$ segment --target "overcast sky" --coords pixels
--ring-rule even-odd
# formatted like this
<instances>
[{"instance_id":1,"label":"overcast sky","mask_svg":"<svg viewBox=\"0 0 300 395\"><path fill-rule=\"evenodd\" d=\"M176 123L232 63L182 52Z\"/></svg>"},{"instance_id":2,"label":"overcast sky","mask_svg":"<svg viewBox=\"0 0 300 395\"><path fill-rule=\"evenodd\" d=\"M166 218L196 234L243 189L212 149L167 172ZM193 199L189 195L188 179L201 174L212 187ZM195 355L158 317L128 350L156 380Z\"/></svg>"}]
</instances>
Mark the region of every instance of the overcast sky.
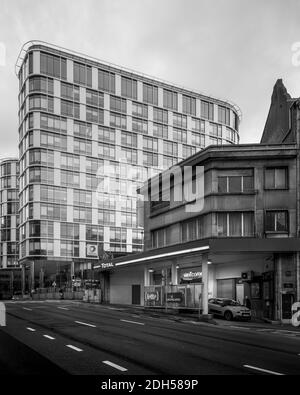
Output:
<instances>
[{"instance_id":1,"label":"overcast sky","mask_svg":"<svg viewBox=\"0 0 300 395\"><path fill-rule=\"evenodd\" d=\"M236 102L242 110L241 143L259 142L269 107L273 86L278 78L282 78L292 97L300 96L300 67L293 66L291 46L296 42L300 42L300 0L98 0L0 0L0 42L6 46L6 64L0 68L0 157L18 155L17 145L18 107L17 101L18 85L14 70L14 65L22 44L31 39L39 39L68 48L190 88Z\"/></svg>"}]
</instances>

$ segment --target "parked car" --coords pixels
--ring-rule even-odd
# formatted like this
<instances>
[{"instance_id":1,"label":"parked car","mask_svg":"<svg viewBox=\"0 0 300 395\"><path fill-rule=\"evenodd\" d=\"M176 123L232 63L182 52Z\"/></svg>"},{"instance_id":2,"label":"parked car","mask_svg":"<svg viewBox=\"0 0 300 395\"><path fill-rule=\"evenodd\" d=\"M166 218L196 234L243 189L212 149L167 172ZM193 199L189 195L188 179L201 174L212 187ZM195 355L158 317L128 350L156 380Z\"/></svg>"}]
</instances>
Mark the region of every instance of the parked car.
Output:
<instances>
[{"instance_id":1,"label":"parked car","mask_svg":"<svg viewBox=\"0 0 300 395\"><path fill-rule=\"evenodd\" d=\"M223 298L211 298L208 302L209 313L217 316L222 317L229 321L229 320L238 319L251 320L251 310L245 306L234 300Z\"/></svg>"},{"instance_id":2,"label":"parked car","mask_svg":"<svg viewBox=\"0 0 300 395\"><path fill-rule=\"evenodd\" d=\"M14 300L21 300L23 297L22 292L14 292L14 293L11 299Z\"/></svg>"}]
</instances>

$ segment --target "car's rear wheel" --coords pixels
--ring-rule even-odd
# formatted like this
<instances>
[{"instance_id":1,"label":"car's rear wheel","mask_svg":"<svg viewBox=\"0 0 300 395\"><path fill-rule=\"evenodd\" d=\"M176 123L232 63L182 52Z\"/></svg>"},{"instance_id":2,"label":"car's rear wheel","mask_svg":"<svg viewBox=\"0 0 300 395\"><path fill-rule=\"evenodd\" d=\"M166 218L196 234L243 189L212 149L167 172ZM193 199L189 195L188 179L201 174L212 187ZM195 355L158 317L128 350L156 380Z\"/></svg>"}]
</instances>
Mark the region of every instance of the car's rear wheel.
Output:
<instances>
[{"instance_id":1,"label":"car's rear wheel","mask_svg":"<svg viewBox=\"0 0 300 395\"><path fill-rule=\"evenodd\" d=\"M225 320L230 321L233 319L233 316L231 312L229 311L225 311L224 316Z\"/></svg>"}]
</instances>

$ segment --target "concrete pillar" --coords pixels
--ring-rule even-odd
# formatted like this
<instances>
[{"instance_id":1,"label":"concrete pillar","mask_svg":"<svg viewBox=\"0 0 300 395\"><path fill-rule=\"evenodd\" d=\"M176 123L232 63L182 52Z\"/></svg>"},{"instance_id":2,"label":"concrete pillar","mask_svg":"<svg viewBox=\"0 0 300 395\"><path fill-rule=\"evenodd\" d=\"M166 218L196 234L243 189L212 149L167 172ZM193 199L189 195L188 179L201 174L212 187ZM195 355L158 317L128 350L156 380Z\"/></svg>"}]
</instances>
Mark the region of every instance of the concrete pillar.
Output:
<instances>
[{"instance_id":1,"label":"concrete pillar","mask_svg":"<svg viewBox=\"0 0 300 395\"><path fill-rule=\"evenodd\" d=\"M35 284L34 272L35 274L35 268L34 261L32 261L30 265L30 290L31 292L34 288Z\"/></svg>"},{"instance_id":2,"label":"concrete pillar","mask_svg":"<svg viewBox=\"0 0 300 395\"><path fill-rule=\"evenodd\" d=\"M297 291L296 300L299 301L300 301L300 254L298 251L296 254L296 281Z\"/></svg>"},{"instance_id":3,"label":"concrete pillar","mask_svg":"<svg viewBox=\"0 0 300 395\"><path fill-rule=\"evenodd\" d=\"M208 260L208 256L207 254L203 254L202 257L202 281L203 285L202 290L202 313L203 315L207 315L208 313L208 266L207 262Z\"/></svg>"},{"instance_id":4,"label":"concrete pillar","mask_svg":"<svg viewBox=\"0 0 300 395\"><path fill-rule=\"evenodd\" d=\"M144 268L144 286L149 286L150 284L150 275L149 271L147 267L147 265L145 265Z\"/></svg>"},{"instance_id":5,"label":"concrete pillar","mask_svg":"<svg viewBox=\"0 0 300 395\"><path fill-rule=\"evenodd\" d=\"M177 264L177 263L175 260L173 263L172 261L171 274L171 281L173 285L178 284L178 269L176 268Z\"/></svg>"}]
</instances>

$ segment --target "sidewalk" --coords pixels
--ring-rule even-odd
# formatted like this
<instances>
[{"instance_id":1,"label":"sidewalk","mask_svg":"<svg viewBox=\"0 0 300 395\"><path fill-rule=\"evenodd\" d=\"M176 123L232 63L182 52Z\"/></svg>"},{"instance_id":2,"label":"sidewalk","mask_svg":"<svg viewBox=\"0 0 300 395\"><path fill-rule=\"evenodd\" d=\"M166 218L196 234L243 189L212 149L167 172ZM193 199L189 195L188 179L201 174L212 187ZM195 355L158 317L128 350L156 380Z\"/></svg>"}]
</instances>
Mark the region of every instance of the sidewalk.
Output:
<instances>
[{"instance_id":1,"label":"sidewalk","mask_svg":"<svg viewBox=\"0 0 300 395\"><path fill-rule=\"evenodd\" d=\"M253 319L250 321L235 320L231 321L226 321L225 319L215 318L211 320L202 320L200 315L200 321L198 312L194 311L189 312L185 311L179 312L170 308L166 310L165 308L150 308L142 306L134 305L106 304L101 306L106 306L109 308L118 310L123 311L128 311L133 314L140 315L145 314L154 317L164 317L171 320L179 321L196 321L210 325L225 326L223 327L232 326L249 327L259 329L269 329L280 330L295 331L300 333L300 326L295 327L291 324L283 324L277 321L269 322L257 319Z\"/></svg>"}]
</instances>

